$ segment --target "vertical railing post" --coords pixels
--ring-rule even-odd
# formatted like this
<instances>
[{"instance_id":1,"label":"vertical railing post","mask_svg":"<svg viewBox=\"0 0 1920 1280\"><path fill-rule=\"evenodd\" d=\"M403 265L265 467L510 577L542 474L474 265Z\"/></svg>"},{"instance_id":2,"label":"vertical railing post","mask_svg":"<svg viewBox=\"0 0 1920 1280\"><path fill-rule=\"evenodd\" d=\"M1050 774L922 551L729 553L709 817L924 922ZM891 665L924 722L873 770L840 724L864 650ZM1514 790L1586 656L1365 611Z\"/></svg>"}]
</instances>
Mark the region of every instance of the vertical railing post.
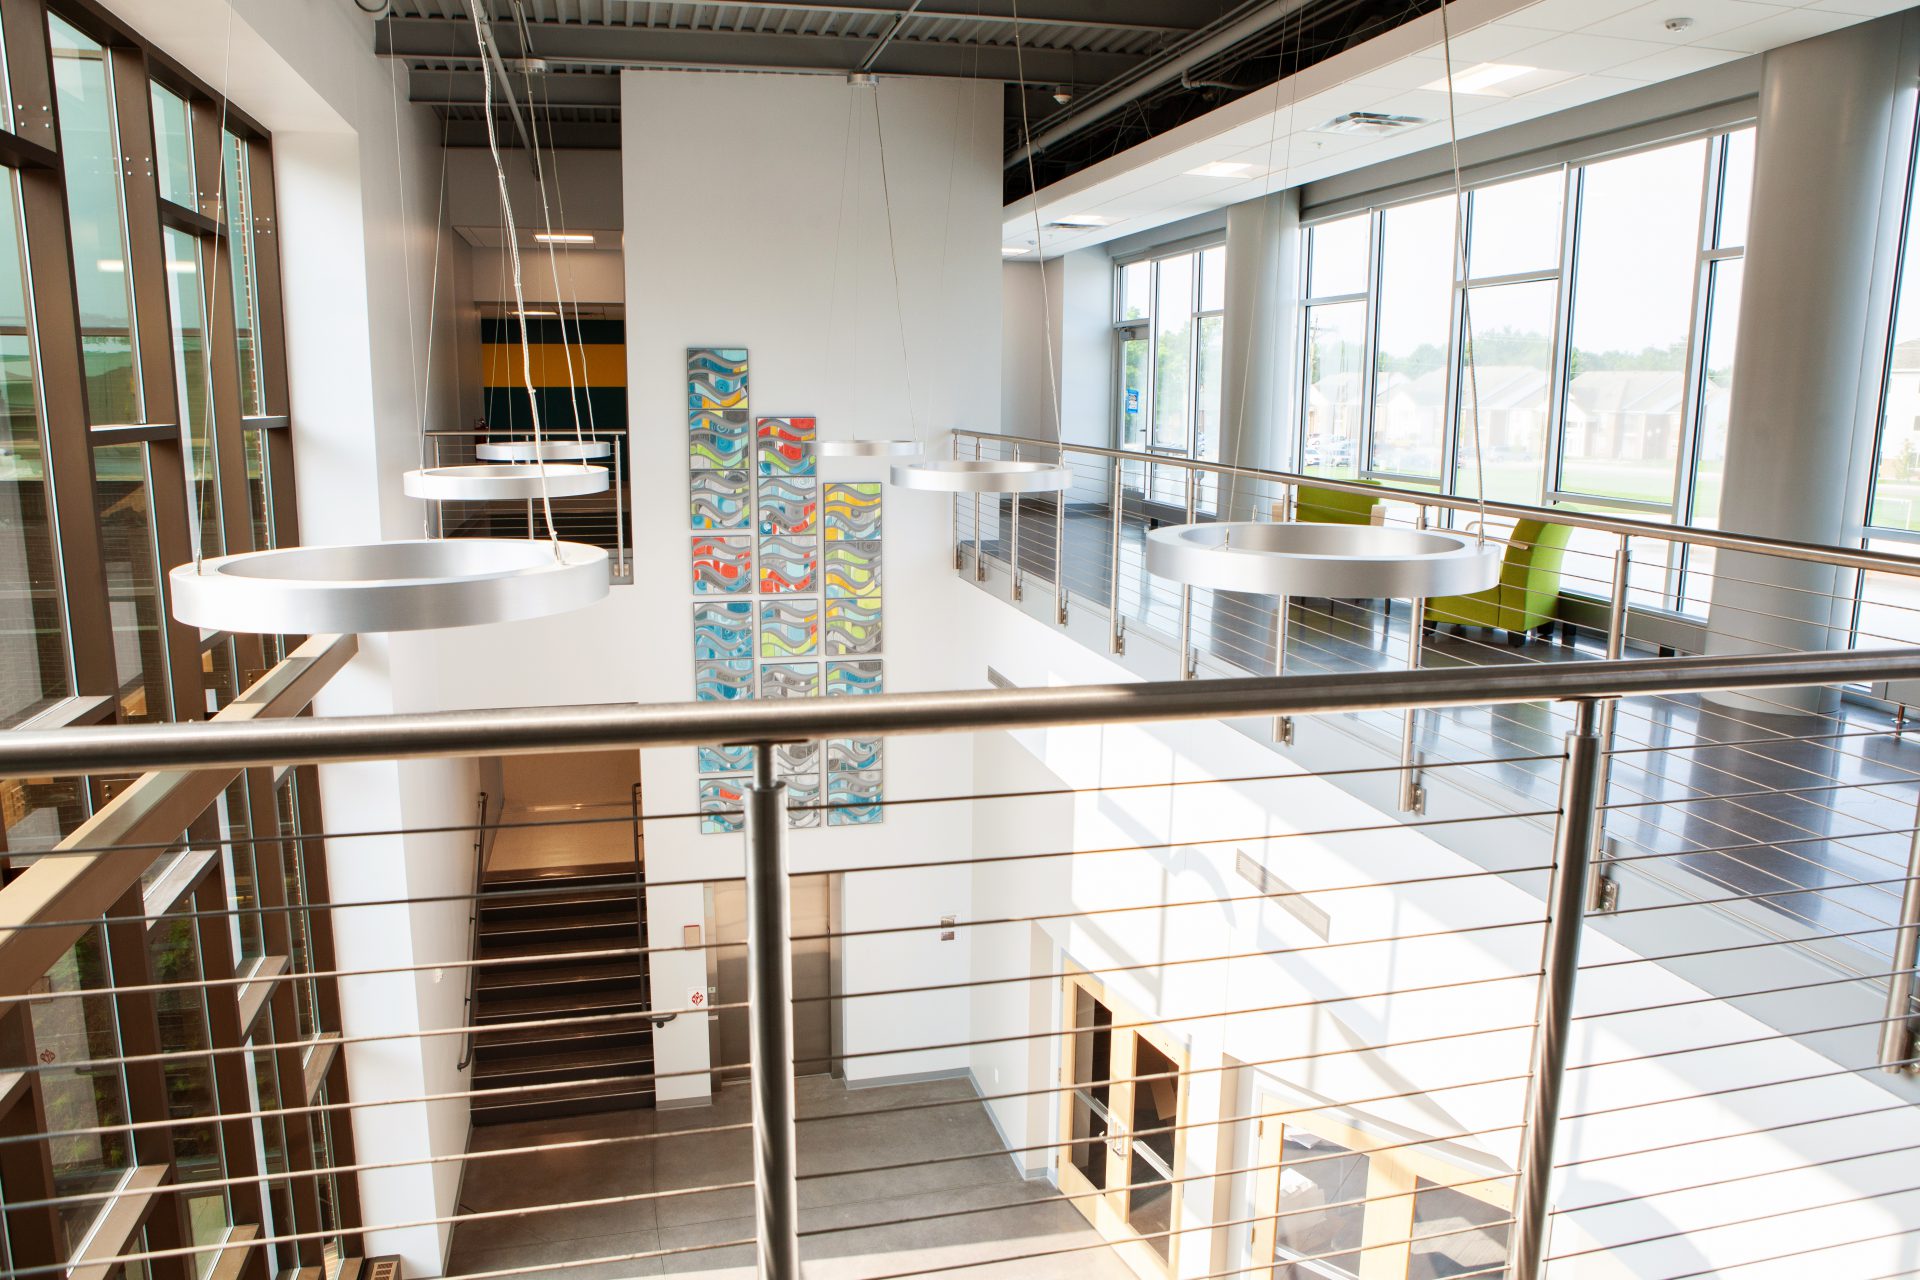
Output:
<instances>
[{"instance_id":1,"label":"vertical railing post","mask_svg":"<svg viewBox=\"0 0 1920 1280\"><path fill-rule=\"evenodd\" d=\"M1192 636L1193 588L1189 585L1182 585L1181 592L1179 635L1180 649L1180 678L1184 680L1195 677L1197 663ZM1190 465L1184 468L1185 480L1185 505L1184 524L1195 524L1197 508L1197 469Z\"/></svg>"},{"instance_id":2,"label":"vertical railing post","mask_svg":"<svg viewBox=\"0 0 1920 1280\"><path fill-rule=\"evenodd\" d=\"M1125 653L1125 628L1119 580L1121 571L1124 516L1124 460L1116 457L1113 461L1111 482L1110 517L1109 578L1110 652L1116 655Z\"/></svg>"},{"instance_id":3,"label":"vertical railing post","mask_svg":"<svg viewBox=\"0 0 1920 1280\"><path fill-rule=\"evenodd\" d=\"M1896 934L1894 939L1885 1020L1882 1026L1880 1059L1883 1069L1889 1073L1913 1072L1920 1069L1915 1060L1917 1045L1913 1003L1916 964L1920 964L1920 809L1916 809L1915 834L1911 840Z\"/></svg>"},{"instance_id":4,"label":"vertical railing post","mask_svg":"<svg viewBox=\"0 0 1920 1280\"><path fill-rule=\"evenodd\" d=\"M1525 1126L1508 1261L1510 1280L1537 1280L1543 1271L1550 1185L1583 928L1592 831L1597 822L1602 755L1597 729L1597 709L1592 699L1578 701L1575 728L1567 736L1540 970L1541 976L1526 1101Z\"/></svg>"},{"instance_id":5,"label":"vertical railing post","mask_svg":"<svg viewBox=\"0 0 1920 1280\"><path fill-rule=\"evenodd\" d=\"M957 574L964 566L961 537L959 493L951 495L950 503L952 556L953 569ZM959 458L959 438L957 434L950 436L949 457L956 462Z\"/></svg>"},{"instance_id":6,"label":"vertical railing post","mask_svg":"<svg viewBox=\"0 0 1920 1280\"><path fill-rule=\"evenodd\" d=\"M1623 656L1629 609L1629 590L1631 563L1630 539L1623 533L1615 554L1609 616L1605 644L1605 658L1616 661ZM1595 912L1611 912L1618 906L1618 884L1608 872L1604 820L1594 822L1590 858L1593 865L1589 878L1587 908ZM1609 792L1616 703L1608 699L1599 709L1598 735L1604 751L1598 790L1603 805Z\"/></svg>"},{"instance_id":7,"label":"vertical railing post","mask_svg":"<svg viewBox=\"0 0 1920 1280\"><path fill-rule=\"evenodd\" d=\"M1417 759L1418 708L1410 706L1403 711L1400 767L1400 808L1404 812L1423 816L1426 809L1426 797ZM1424 619L1426 599L1417 597L1410 600L1408 651L1408 670L1417 672L1423 666L1425 629ZM1426 508L1421 508L1415 520L1415 528L1423 530L1428 526ZM1391 601L1386 601L1388 625L1390 631Z\"/></svg>"},{"instance_id":8,"label":"vertical railing post","mask_svg":"<svg viewBox=\"0 0 1920 1280\"><path fill-rule=\"evenodd\" d=\"M1286 661L1289 633L1290 596L1281 595L1276 598L1274 674L1278 676L1286 675ZM1275 745L1290 746L1294 743L1294 724L1292 716L1280 715L1274 718L1272 733ZM1279 510L1282 523L1291 518L1290 504L1287 497L1287 491L1283 488Z\"/></svg>"},{"instance_id":9,"label":"vertical railing post","mask_svg":"<svg viewBox=\"0 0 1920 1280\"><path fill-rule=\"evenodd\" d=\"M973 496L973 541L974 577L977 582L984 582L987 578L987 572L983 546L983 520L982 496L977 490ZM974 443L974 461L984 461L984 442L976 436Z\"/></svg>"},{"instance_id":10,"label":"vertical railing post","mask_svg":"<svg viewBox=\"0 0 1920 1280\"><path fill-rule=\"evenodd\" d=\"M1016 491L1010 495L1009 554L1010 570L1010 600L1017 603L1023 599L1023 586L1020 565L1020 494ZM1017 463L1020 459L1020 449L1017 443L1011 446L1012 460Z\"/></svg>"},{"instance_id":11,"label":"vertical railing post","mask_svg":"<svg viewBox=\"0 0 1920 1280\"><path fill-rule=\"evenodd\" d=\"M799 1280L795 1071L791 999L791 928L787 850L787 788L775 775L775 746L766 742L756 746L754 780L745 795L746 879L750 1077L755 1165L757 1238L760 1280Z\"/></svg>"},{"instance_id":12,"label":"vertical railing post","mask_svg":"<svg viewBox=\"0 0 1920 1280\"><path fill-rule=\"evenodd\" d=\"M1058 626L1067 624L1067 593L1064 569L1067 532L1067 504L1072 485L1072 474L1070 468L1067 472L1067 484L1055 494L1056 508L1054 596L1054 620ZM1071 468L1063 446L1058 452L1056 462L1063 467Z\"/></svg>"},{"instance_id":13,"label":"vertical railing post","mask_svg":"<svg viewBox=\"0 0 1920 1280\"><path fill-rule=\"evenodd\" d=\"M616 505L616 546L617 550L616 577L631 578L631 573L626 557L624 498L624 461L622 455L621 440L617 435L613 442L614 476L614 493Z\"/></svg>"}]
</instances>

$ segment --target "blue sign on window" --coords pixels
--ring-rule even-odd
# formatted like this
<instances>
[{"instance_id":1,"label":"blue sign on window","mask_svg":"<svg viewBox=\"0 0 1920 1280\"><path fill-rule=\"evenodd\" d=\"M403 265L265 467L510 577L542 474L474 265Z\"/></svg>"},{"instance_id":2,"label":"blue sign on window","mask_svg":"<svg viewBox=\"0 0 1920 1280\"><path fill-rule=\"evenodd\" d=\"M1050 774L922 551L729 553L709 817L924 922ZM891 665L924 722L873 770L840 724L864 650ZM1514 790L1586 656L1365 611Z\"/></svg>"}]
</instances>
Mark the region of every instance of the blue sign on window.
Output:
<instances>
[{"instance_id":1,"label":"blue sign on window","mask_svg":"<svg viewBox=\"0 0 1920 1280\"><path fill-rule=\"evenodd\" d=\"M1140 391L1136 388L1131 388L1126 390L1126 413L1137 413L1140 409Z\"/></svg>"}]
</instances>

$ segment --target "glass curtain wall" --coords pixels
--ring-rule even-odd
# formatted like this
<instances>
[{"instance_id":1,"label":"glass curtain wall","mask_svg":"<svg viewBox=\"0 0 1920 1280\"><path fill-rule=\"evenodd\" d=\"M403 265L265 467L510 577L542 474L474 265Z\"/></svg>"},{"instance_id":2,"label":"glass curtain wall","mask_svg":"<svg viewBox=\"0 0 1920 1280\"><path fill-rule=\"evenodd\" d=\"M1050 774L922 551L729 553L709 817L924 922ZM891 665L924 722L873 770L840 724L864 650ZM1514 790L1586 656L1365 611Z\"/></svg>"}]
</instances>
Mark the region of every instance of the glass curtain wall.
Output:
<instances>
[{"instance_id":1,"label":"glass curtain wall","mask_svg":"<svg viewBox=\"0 0 1920 1280\"><path fill-rule=\"evenodd\" d=\"M1717 517L1753 155L1751 129L1689 140L1475 187L1457 209L1450 193L1311 222L1306 231L1297 458L1298 470L1531 505L1554 505L1711 525ZM1712 559L1675 552L1669 562L1635 564L1634 602L1696 614L1705 611ZM1605 595L1605 582L1581 568L1568 589ZM1602 552L1577 538L1573 551Z\"/></svg>"},{"instance_id":2,"label":"glass curtain wall","mask_svg":"<svg viewBox=\"0 0 1920 1280\"><path fill-rule=\"evenodd\" d=\"M1151 455L1218 461L1221 455L1221 368L1227 262L1225 245L1212 245L1125 263L1116 269L1114 363L1117 374L1115 433L1117 447ZM1186 472L1173 466L1128 468L1127 487L1156 503L1184 509ZM1216 485L1209 479L1194 494L1197 510L1211 514L1217 507Z\"/></svg>"}]
</instances>

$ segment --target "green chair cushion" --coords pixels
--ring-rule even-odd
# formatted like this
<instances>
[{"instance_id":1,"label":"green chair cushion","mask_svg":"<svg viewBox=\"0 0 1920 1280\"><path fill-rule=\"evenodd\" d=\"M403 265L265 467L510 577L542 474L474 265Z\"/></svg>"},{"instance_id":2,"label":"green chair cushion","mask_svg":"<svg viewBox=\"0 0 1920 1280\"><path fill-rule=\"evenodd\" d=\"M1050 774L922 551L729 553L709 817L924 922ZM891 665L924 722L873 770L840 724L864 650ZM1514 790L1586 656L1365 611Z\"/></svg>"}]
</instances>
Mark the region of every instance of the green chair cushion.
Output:
<instances>
[{"instance_id":1,"label":"green chair cushion","mask_svg":"<svg viewBox=\"0 0 1920 1280\"><path fill-rule=\"evenodd\" d=\"M1298 488L1295 516L1296 520L1304 522L1365 525L1371 523L1372 514L1380 499L1374 496L1302 485Z\"/></svg>"}]
</instances>

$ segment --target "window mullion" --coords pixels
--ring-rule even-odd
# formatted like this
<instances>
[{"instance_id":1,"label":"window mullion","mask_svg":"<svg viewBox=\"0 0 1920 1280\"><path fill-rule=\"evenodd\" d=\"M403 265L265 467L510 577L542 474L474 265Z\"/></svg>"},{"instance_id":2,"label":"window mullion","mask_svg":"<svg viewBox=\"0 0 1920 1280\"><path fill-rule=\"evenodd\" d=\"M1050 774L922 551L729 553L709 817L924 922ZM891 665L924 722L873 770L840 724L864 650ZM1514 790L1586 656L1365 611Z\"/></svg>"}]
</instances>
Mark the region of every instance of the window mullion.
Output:
<instances>
[{"instance_id":1,"label":"window mullion","mask_svg":"<svg viewBox=\"0 0 1920 1280\"><path fill-rule=\"evenodd\" d=\"M1547 381L1547 400L1540 491L1535 502L1546 506L1549 495L1563 488L1561 469L1565 415L1571 366L1573 297L1577 264L1583 170L1569 165L1563 176L1559 273L1556 281L1554 325Z\"/></svg>"},{"instance_id":2,"label":"window mullion","mask_svg":"<svg viewBox=\"0 0 1920 1280\"><path fill-rule=\"evenodd\" d=\"M1695 484L1694 467L1699 450L1708 338L1707 330L1715 258L1711 255L1716 241L1726 140L1724 135L1712 139L1708 147L1700 217L1699 253L1695 267L1694 288L1681 405L1682 418L1673 492L1673 522L1678 525L1692 525ZM1684 607L1689 553L1684 543L1669 543L1668 586L1668 607L1678 609Z\"/></svg>"},{"instance_id":3,"label":"window mullion","mask_svg":"<svg viewBox=\"0 0 1920 1280\"><path fill-rule=\"evenodd\" d=\"M1465 344L1465 322L1467 317L1468 265L1470 251L1472 193L1464 193L1454 201L1454 221L1449 252L1454 261L1445 386L1443 395L1442 446L1440 489L1442 493L1455 494L1459 478L1458 455L1461 440L1460 421L1464 399L1463 385L1467 355ZM1449 510L1442 515L1450 524L1455 517Z\"/></svg>"},{"instance_id":4,"label":"window mullion","mask_svg":"<svg viewBox=\"0 0 1920 1280\"><path fill-rule=\"evenodd\" d=\"M1378 341L1384 220L1381 211L1375 209L1369 216L1369 240L1367 266L1367 278L1359 386L1361 398L1359 438L1356 442L1354 466L1356 476L1366 476L1374 470L1373 440L1376 393L1375 380L1378 361Z\"/></svg>"}]
</instances>

